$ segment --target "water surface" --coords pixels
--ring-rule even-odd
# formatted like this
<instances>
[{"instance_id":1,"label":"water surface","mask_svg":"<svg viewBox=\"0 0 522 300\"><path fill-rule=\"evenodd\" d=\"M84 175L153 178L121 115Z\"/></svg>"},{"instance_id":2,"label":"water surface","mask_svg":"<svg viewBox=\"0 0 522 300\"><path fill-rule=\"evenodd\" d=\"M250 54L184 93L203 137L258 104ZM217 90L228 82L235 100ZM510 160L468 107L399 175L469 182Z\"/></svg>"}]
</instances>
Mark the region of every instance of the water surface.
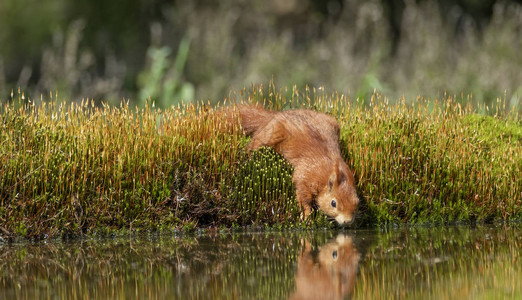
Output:
<instances>
[{"instance_id":1,"label":"water surface","mask_svg":"<svg viewBox=\"0 0 522 300\"><path fill-rule=\"evenodd\" d=\"M269 233L195 234L160 236L153 235L121 238L93 238L69 241L52 241L33 243L0 243L0 299L64 298L69 299L310 299L395 299L485 299L522 298L522 263L519 252L522 242L522 227L518 226L416 228L388 230L359 230L327 231L323 230Z\"/></svg>"}]
</instances>

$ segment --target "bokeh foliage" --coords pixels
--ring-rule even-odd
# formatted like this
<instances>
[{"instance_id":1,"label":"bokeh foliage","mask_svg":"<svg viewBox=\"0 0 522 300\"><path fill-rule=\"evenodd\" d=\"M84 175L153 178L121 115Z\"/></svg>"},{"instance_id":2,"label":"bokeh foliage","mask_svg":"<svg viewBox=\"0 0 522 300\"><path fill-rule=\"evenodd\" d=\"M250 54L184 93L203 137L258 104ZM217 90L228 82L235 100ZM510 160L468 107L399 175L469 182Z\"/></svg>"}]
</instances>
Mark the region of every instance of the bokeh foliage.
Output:
<instances>
[{"instance_id":1,"label":"bokeh foliage","mask_svg":"<svg viewBox=\"0 0 522 300\"><path fill-rule=\"evenodd\" d=\"M35 99L56 91L66 100L80 102L82 98L94 98L97 104L107 100L116 106L124 96L134 104L144 103L148 97L157 102L157 106L168 107L183 98L187 101L209 99L216 103L229 95L231 88L237 90L254 83L267 83L273 76L281 85L318 86L368 100L374 89L394 99L404 96L413 100L416 96L443 97L443 92L472 94L474 102L492 104L498 96L506 96L507 105L520 106L521 82L521 23L522 7L518 1L455 1L443 0L409 1L360 0L350 1L287 0L221 1L116 0L112 1L60 0L37 2L30 0L4 0L0 7L0 66L0 101L6 101L11 90L20 87Z\"/></svg>"}]
</instances>

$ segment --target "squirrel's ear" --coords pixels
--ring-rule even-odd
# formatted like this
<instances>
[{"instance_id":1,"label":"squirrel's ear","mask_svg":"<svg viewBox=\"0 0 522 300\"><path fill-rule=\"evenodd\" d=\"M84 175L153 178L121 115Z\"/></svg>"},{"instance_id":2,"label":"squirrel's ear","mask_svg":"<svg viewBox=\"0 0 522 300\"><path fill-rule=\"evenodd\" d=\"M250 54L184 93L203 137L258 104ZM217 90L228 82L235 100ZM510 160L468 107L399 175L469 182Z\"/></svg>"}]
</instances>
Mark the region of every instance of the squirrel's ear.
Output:
<instances>
[{"instance_id":1,"label":"squirrel's ear","mask_svg":"<svg viewBox=\"0 0 522 300\"><path fill-rule=\"evenodd\" d=\"M338 185L345 181L347 179L347 175L345 171L342 167L343 166L340 160L337 160L335 163L334 169L329 178L329 185L330 191L331 191L334 185Z\"/></svg>"},{"instance_id":2,"label":"squirrel's ear","mask_svg":"<svg viewBox=\"0 0 522 300\"><path fill-rule=\"evenodd\" d=\"M336 173L337 183L340 184L347 179L347 175L342 168L342 165L340 161L338 160L336 164Z\"/></svg>"},{"instance_id":3,"label":"squirrel's ear","mask_svg":"<svg viewBox=\"0 0 522 300\"><path fill-rule=\"evenodd\" d=\"M337 167L331 174L329 178L329 190L331 191L334 185L337 181L337 173L336 175L337 171Z\"/></svg>"}]
</instances>

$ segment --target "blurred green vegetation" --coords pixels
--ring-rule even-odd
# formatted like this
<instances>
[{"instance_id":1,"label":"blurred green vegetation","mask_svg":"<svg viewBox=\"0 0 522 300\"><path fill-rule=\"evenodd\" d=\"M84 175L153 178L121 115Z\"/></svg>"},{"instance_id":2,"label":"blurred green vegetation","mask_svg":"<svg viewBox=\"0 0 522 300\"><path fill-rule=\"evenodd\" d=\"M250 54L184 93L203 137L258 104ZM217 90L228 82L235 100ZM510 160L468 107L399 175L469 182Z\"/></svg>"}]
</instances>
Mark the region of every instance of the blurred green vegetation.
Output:
<instances>
[{"instance_id":1,"label":"blurred green vegetation","mask_svg":"<svg viewBox=\"0 0 522 300\"><path fill-rule=\"evenodd\" d=\"M213 99L214 103L228 96L230 91L259 83L266 83L273 78L283 86L323 86L328 90L335 90L354 98L367 99L376 90L394 99L401 97L412 99L419 95L431 97L453 94L473 95L473 102L491 104L499 97L504 98L509 106L520 106L522 87L522 56L518 53L522 47L522 7L518 1L428 0L423 1L345 0L257 0L251 1L229 0L217 1L117 0L111 1L91 0L3 0L0 8L0 102L8 99L12 89L22 88L30 98L36 99L57 92L64 99L77 102L84 98L93 98L98 104L103 100L118 104L123 96L135 104L144 104L149 97L158 106L166 107L185 101Z\"/></svg>"}]
</instances>

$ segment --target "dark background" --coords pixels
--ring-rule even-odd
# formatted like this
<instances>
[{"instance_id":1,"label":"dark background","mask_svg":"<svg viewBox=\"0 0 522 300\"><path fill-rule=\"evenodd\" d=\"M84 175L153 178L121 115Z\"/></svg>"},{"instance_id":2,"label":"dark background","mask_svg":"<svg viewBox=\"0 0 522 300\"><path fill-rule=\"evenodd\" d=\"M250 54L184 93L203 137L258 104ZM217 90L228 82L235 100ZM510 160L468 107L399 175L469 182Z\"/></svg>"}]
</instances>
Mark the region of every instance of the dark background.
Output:
<instances>
[{"instance_id":1,"label":"dark background","mask_svg":"<svg viewBox=\"0 0 522 300\"><path fill-rule=\"evenodd\" d=\"M6 101L20 87L27 97L49 99L50 93L71 101L79 101L84 97L118 104L123 97L141 105L149 95L161 106L176 104L180 99L220 101L232 91L260 83L266 84L273 78L277 86L302 86L324 87L327 92L337 91L348 94L349 98L366 97L376 89L393 99L404 96L409 102L419 95L434 97L447 93L461 95L472 94L474 101L490 103L498 97L505 98L510 105L519 105L522 86L522 9L521 1L467 0L450 1L446 0L328 0L229 0L217 1L203 0L189 1L145 0L1 0L0 8L0 101Z\"/></svg>"}]
</instances>

